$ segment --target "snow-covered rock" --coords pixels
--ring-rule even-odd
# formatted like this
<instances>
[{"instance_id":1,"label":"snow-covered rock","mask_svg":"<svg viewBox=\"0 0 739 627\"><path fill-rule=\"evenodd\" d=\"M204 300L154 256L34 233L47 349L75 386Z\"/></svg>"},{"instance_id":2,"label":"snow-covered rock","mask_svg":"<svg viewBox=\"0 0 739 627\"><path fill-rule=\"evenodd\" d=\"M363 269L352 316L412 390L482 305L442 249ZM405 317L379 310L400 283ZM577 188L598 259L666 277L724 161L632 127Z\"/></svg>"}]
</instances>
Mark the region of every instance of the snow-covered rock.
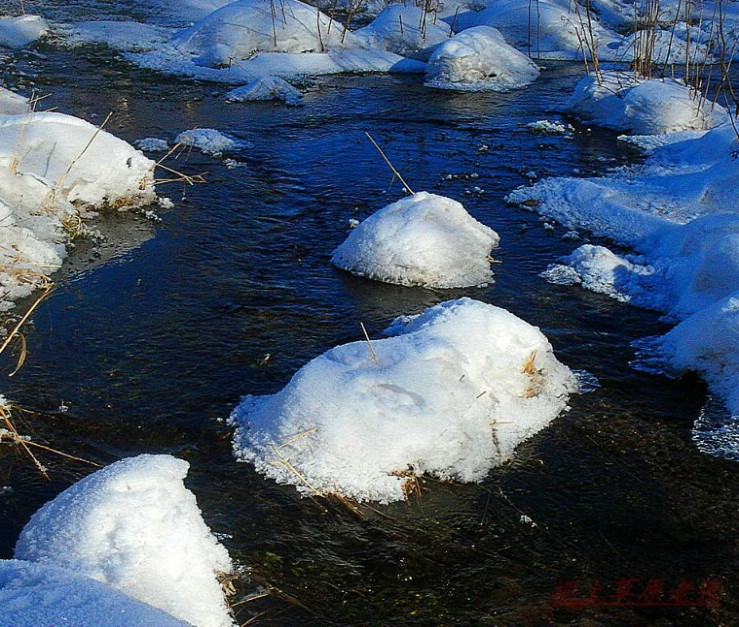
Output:
<instances>
[{"instance_id":1,"label":"snow-covered rock","mask_svg":"<svg viewBox=\"0 0 739 627\"><path fill-rule=\"evenodd\" d=\"M573 373L556 359L545 336L537 329L503 309L465 298L434 306L415 318L398 320L388 331L398 335L370 342L360 341L333 348L302 367L283 390L271 396L244 397L229 419L235 425L234 448L237 459L253 463L258 471L282 483L296 485L302 493L337 493L359 500L400 501L414 476L425 474L467 482L481 480L491 468L509 459L518 444L541 429L567 407L568 395L578 388Z\"/></svg>"},{"instance_id":2,"label":"snow-covered rock","mask_svg":"<svg viewBox=\"0 0 739 627\"><path fill-rule=\"evenodd\" d=\"M579 82L565 110L587 122L608 128L644 135L653 135L686 130L706 130L727 121L727 111L721 106L706 99L693 88L673 79L646 79L627 72L601 72L600 75L592 74L585 77Z\"/></svg>"},{"instance_id":3,"label":"snow-covered rock","mask_svg":"<svg viewBox=\"0 0 739 627\"><path fill-rule=\"evenodd\" d=\"M539 68L525 55L506 43L500 31L486 26L477 26L463 31L437 47L428 62L425 85L437 88L470 91L505 91L527 85L536 79L539 74Z\"/></svg>"},{"instance_id":4,"label":"snow-covered rock","mask_svg":"<svg viewBox=\"0 0 739 627\"><path fill-rule=\"evenodd\" d=\"M241 87L231 90L226 96L227 102L238 102L278 100L283 102L288 105L295 106L302 104L302 95L300 91L281 78L273 76L266 76L255 80Z\"/></svg>"},{"instance_id":5,"label":"snow-covered rock","mask_svg":"<svg viewBox=\"0 0 739 627\"><path fill-rule=\"evenodd\" d=\"M12 48L22 48L44 36L48 31L48 23L40 16L27 14L16 17L0 17L0 46L6 46Z\"/></svg>"},{"instance_id":6,"label":"snow-covered rock","mask_svg":"<svg viewBox=\"0 0 739 627\"><path fill-rule=\"evenodd\" d=\"M354 32L355 38L363 40L364 46L387 50L405 57L427 60L435 48L450 37L452 33L448 24L437 20L436 14L425 11L420 7L400 4L393 4L387 8L369 25Z\"/></svg>"},{"instance_id":7,"label":"snow-covered rock","mask_svg":"<svg viewBox=\"0 0 739 627\"><path fill-rule=\"evenodd\" d=\"M71 627L153 627L185 627L190 624L179 620L161 610L126 595L105 584L57 567L17 560L0 560L0 605L2 609L0 624L9 627L31 627L67 625Z\"/></svg>"},{"instance_id":8,"label":"snow-covered rock","mask_svg":"<svg viewBox=\"0 0 739 627\"><path fill-rule=\"evenodd\" d=\"M227 551L217 541L204 522L194 496L182 483L190 464L167 455L143 455L119 461L79 481L36 512L23 530L16 546L15 558L62 568L107 584L128 595L199 627L230 627L232 623L216 574L231 572L233 567Z\"/></svg>"},{"instance_id":9,"label":"snow-covered rock","mask_svg":"<svg viewBox=\"0 0 739 627\"><path fill-rule=\"evenodd\" d=\"M313 7L296 0L282 0L278 3L267 0L238 0L215 11L189 28L176 34L173 42L178 49L194 58L198 64L211 67L226 66L248 59L260 51L291 53L324 52L330 48L353 42L352 34L344 31L342 25Z\"/></svg>"},{"instance_id":10,"label":"snow-covered rock","mask_svg":"<svg viewBox=\"0 0 739 627\"><path fill-rule=\"evenodd\" d=\"M335 266L361 276L399 285L441 288L469 287L489 283L492 279L490 252L498 243L499 237L493 230L471 217L460 203L448 198L425 192L420 192L382 208L360 223L334 252L331 261Z\"/></svg>"}]
</instances>

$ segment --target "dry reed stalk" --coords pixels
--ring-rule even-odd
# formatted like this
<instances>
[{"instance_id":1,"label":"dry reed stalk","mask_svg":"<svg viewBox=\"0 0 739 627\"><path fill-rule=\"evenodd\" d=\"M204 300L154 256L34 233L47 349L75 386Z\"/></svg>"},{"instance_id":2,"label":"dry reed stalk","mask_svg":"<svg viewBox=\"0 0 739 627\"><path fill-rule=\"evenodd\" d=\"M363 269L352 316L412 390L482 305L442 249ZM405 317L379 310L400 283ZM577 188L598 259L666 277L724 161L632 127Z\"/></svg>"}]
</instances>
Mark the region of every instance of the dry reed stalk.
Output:
<instances>
[{"instance_id":1,"label":"dry reed stalk","mask_svg":"<svg viewBox=\"0 0 739 627\"><path fill-rule=\"evenodd\" d=\"M362 330L366 340L371 359L374 365L379 365L379 359L375 351L369 336L363 323L360 320L360 326Z\"/></svg>"},{"instance_id":2,"label":"dry reed stalk","mask_svg":"<svg viewBox=\"0 0 739 627\"><path fill-rule=\"evenodd\" d=\"M46 469L39 461L30 449L29 446L30 442L21 436L17 431L11 419L10 413L7 407L0 405L0 417L6 425L8 430L11 435L9 439L13 442L21 445L32 460L39 471L47 480L50 478Z\"/></svg>"},{"instance_id":3,"label":"dry reed stalk","mask_svg":"<svg viewBox=\"0 0 739 627\"><path fill-rule=\"evenodd\" d=\"M53 288L51 284L36 300L16 325L0 347L0 353L1 355L13 339L19 332L22 327L31 315L44 299L49 295Z\"/></svg>"},{"instance_id":4,"label":"dry reed stalk","mask_svg":"<svg viewBox=\"0 0 739 627\"><path fill-rule=\"evenodd\" d=\"M277 446L278 449L280 449L290 445L306 436L318 431L318 427L313 427L292 436L287 439Z\"/></svg>"},{"instance_id":5,"label":"dry reed stalk","mask_svg":"<svg viewBox=\"0 0 739 627\"><path fill-rule=\"evenodd\" d=\"M278 465L282 465L290 472L296 476L301 482L313 492L315 496L325 497L325 495L311 485L299 471L298 472L285 456L281 454L278 448L274 443L270 443L270 446L280 461L278 462L272 462Z\"/></svg>"},{"instance_id":6,"label":"dry reed stalk","mask_svg":"<svg viewBox=\"0 0 739 627\"><path fill-rule=\"evenodd\" d=\"M414 195L415 193L406 182L400 173L390 161L386 155L377 143L368 132L365 132L366 136L377 150L395 175L409 194Z\"/></svg>"}]
</instances>

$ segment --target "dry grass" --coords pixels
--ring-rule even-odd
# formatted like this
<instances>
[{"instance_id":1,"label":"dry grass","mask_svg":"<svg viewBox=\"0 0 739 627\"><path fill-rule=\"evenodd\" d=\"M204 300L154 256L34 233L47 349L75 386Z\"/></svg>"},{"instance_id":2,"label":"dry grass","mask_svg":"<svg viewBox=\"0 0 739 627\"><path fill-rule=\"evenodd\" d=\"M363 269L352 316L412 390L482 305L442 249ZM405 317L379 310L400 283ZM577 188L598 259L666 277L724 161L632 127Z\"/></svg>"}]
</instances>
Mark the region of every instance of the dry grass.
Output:
<instances>
[{"instance_id":1,"label":"dry grass","mask_svg":"<svg viewBox=\"0 0 739 627\"><path fill-rule=\"evenodd\" d=\"M522 373L526 375L529 379L529 385L522 395L525 398L531 398L539 395L543 384L543 370L535 368L535 360L537 355L537 351L533 350L525 361L522 368Z\"/></svg>"}]
</instances>

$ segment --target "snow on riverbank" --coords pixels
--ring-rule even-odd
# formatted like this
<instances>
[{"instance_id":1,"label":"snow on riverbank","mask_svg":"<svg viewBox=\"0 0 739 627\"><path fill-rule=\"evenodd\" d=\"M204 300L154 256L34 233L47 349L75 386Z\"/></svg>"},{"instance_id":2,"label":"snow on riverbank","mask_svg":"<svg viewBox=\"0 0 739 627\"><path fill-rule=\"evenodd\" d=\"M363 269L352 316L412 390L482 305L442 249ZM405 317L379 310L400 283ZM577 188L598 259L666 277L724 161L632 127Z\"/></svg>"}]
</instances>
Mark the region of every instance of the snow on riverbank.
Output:
<instances>
[{"instance_id":1,"label":"snow on riverbank","mask_svg":"<svg viewBox=\"0 0 739 627\"><path fill-rule=\"evenodd\" d=\"M588 75L580 81L572 97L565 107L565 111L587 122L616 130L644 135L653 135L690 130L706 130L728 121L728 113L722 106L704 98L701 93L679 81L671 79L648 79L640 77L631 72L620 72L613 71Z\"/></svg>"},{"instance_id":2,"label":"snow on riverbank","mask_svg":"<svg viewBox=\"0 0 739 627\"><path fill-rule=\"evenodd\" d=\"M400 285L448 289L486 284L492 280L490 252L499 242L498 234L470 216L461 204L451 199L425 192L420 192L380 209L358 225L333 253L332 264L357 275Z\"/></svg>"},{"instance_id":3,"label":"snow on riverbank","mask_svg":"<svg viewBox=\"0 0 739 627\"><path fill-rule=\"evenodd\" d=\"M230 627L233 623L216 577L218 573L231 573L233 566L226 550L214 537L203 520L194 496L183 484L190 464L167 455L142 455L122 460L92 474L73 485L39 510L23 530L16 546L15 557L48 567L59 568L103 583L128 596L161 609L175 617L200 627ZM47 577L64 585L64 578L51 569Z\"/></svg>"},{"instance_id":4,"label":"snow on riverbank","mask_svg":"<svg viewBox=\"0 0 739 627\"><path fill-rule=\"evenodd\" d=\"M28 14L15 17L0 17L0 46L6 46L12 48L22 48L34 42L47 34L49 28L47 22L41 17L37 15L26 15Z\"/></svg>"},{"instance_id":5,"label":"snow on riverbank","mask_svg":"<svg viewBox=\"0 0 739 627\"><path fill-rule=\"evenodd\" d=\"M535 207L537 211L569 226L582 228L633 248L637 254L620 256L603 247L585 245L547 271L546 277L559 283L576 283L644 307L660 310L679 325L662 339L651 344L658 357L678 372L697 371L705 378L711 390L722 399L733 416L739 416L739 317L736 312L739 295L739 211L736 204L736 191L739 187L739 140L730 122L697 137L657 148L644 165L598 179L550 179L510 193L508 201Z\"/></svg>"},{"instance_id":6,"label":"snow on riverbank","mask_svg":"<svg viewBox=\"0 0 739 627\"><path fill-rule=\"evenodd\" d=\"M156 201L153 180L154 163L125 142L78 118L60 113L17 113L0 116L0 217L3 227L0 231L0 310L11 308L13 301L30 294L38 287L47 283L51 274L59 269L66 254L66 244L75 234L84 233L83 218L92 210L107 208L119 209L143 206ZM0 94L0 106L6 111L22 109L21 100Z\"/></svg>"},{"instance_id":7,"label":"snow on riverbank","mask_svg":"<svg viewBox=\"0 0 739 627\"><path fill-rule=\"evenodd\" d=\"M370 342L361 341L335 347L302 367L283 390L271 396L244 397L229 419L235 425L234 448L237 459L253 463L258 471L282 483L296 485L302 493L337 493L359 500L393 501L403 499L415 476L427 473L447 480L480 481L491 468L509 459L518 444L543 428L567 407L568 396L578 388L572 372L555 358L550 344L539 330L505 310L467 298L436 305L415 318L397 320L388 331L396 336Z\"/></svg>"}]
</instances>

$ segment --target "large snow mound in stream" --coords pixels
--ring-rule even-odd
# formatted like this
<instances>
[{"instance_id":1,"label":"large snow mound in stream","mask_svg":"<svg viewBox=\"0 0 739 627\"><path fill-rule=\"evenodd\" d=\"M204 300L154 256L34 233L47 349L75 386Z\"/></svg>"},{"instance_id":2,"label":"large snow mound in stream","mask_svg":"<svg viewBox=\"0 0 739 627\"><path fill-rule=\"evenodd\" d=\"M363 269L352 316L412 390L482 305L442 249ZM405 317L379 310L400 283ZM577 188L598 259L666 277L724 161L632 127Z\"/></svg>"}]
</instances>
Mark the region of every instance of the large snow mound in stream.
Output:
<instances>
[{"instance_id":1,"label":"large snow mound in stream","mask_svg":"<svg viewBox=\"0 0 739 627\"><path fill-rule=\"evenodd\" d=\"M539 74L539 68L525 55L506 43L500 32L487 26L479 26L461 32L439 46L429 58L425 85L437 88L470 91L505 91L527 85L536 79Z\"/></svg>"},{"instance_id":2,"label":"large snow mound in stream","mask_svg":"<svg viewBox=\"0 0 739 627\"><path fill-rule=\"evenodd\" d=\"M496 232L471 217L460 203L448 198L425 192L420 192L380 209L358 225L333 253L332 264L358 275L394 284L440 288L471 287L492 281L489 255L500 239Z\"/></svg>"},{"instance_id":3,"label":"large snow mound in stream","mask_svg":"<svg viewBox=\"0 0 739 627\"><path fill-rule=\"evenodd\" d=\"M644 135L652 135L689 130L706 130L727 121L727 109L702 97L699 92L679 81L671 79L647 79L639 77L631 72L602 72L584 77L579 83L565 110L587 122L608 128Z\"/></svg>"},{"instance_id":4,"label":"large snow mound in stream","mask_svg":"<svg viewBox=\"0 0 739 627\"><path fill-rule=\"evenodd\" d=\"M22 15L15 17L0 17L0 46L5 46L13 48L22 48L42 37L48 32L48 24L42 17L35 15Z\"/></svg>"},{"instance_id":5,"label":"large snow mound in stream","mask_svg":"<svg viewBox=\"0 0 739 627\"><path fill-rule=\"evenodd\" d=\"M225 627L233 624L216 576L218 572L231 572L233 567L227 551L217 541L204 522L194 496L183 484L190 464L167 455L142 455L119 461L79 481L39 510L23 530L16 546L15 558L63 568L107 584L130 596L166 611L176 617L202 627Z\"/></svg>"},{"instance_id":6,"label":"large snow mound in stream","mask_svg":"<svg viewBox=\"0 0 739 627\"><path fill-rule=\"evenodd\" d=\"M34 627L67 625L71 627L185 627L190 623L185 623L162 611L126 595L105 584L60 568L17 560L0 560L0 624L9 627Z\"/></svg>"},{"instance_id":7,"label":"large snow mound in stream","mask_svg":"<svg viewBox=\"0 0 739 627\"><path fill-rule=\"evenodd\" d=\"M491 468L508 460L518 444L544 427L567 407L568 395L578 388L572 372L555 358L550 344L539 330L507 311L466 297L432 307L419 316L397 321L389 331L398 335L370 343L361 341L339 346L312 360L297 372L283 390L271 396L245 396L229 418L236 427L234 449L237 459L253 463L258 471L282 483L296 485L302 493L337 493L359 500L396 501L404 498L404 487L412 476L426 473L442 478L468 482L481 480Z\"/></svg>"}]
</instances>

